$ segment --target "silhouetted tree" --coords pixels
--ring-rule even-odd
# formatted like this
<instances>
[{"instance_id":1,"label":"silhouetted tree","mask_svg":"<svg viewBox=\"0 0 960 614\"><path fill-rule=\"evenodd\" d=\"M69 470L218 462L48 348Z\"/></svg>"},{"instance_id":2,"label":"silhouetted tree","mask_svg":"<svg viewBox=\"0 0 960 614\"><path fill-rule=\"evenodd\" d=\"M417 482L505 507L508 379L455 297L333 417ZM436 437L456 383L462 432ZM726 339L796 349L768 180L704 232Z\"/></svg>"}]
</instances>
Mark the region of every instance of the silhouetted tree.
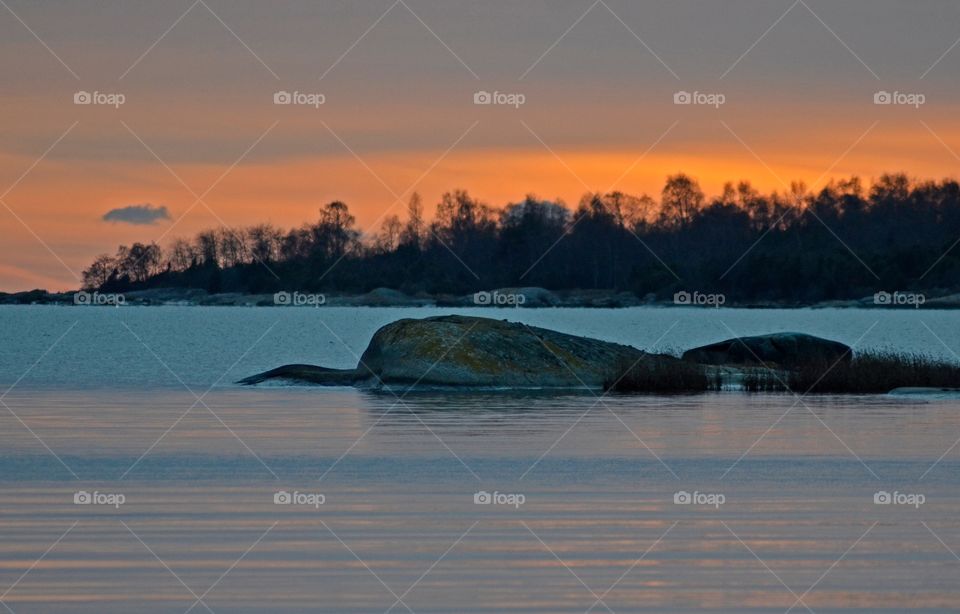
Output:
<instances>
[{"instance_id":1,"label":"silhouetted tree","mask_svg":"<svg viewBox=\"0 0 960 614\"><path fill-rule=\"evenodd\" d=\"M815 192L796 182L786 192L763 194L746 181L728 183L709 202L694 179L679 173L667 178L658 207L651 197L620 192L584 194L573 212L560 201L542 200L532 195L496 211L461 189L443 194L431 223L425 221L420 196L411 195L405 222L393 215L386 218L376 234L362 237L346 204L337 200L321 207L318 220L284 232L264 223L247 229L222 228L200 232L191 240L176 239L165 250L154 244L121 245L113 256L100 255L82 275L85 288L119 291L172 285L206 290L265 293L283 289L366 291L383 285L408 292L461 293L506 286L538 285L553 289L628 289L637 294L667 297L679 289L725 292L731 300L814 301L868 296L881 289L960 293L960 184L953 180L918 181L902 174L885 174L868 186L857 177L832 181Z\"/></svg>"},{"instance_id":2,"label":"silhouetted tree","mask_svg":"<svg viewBox=\"0 0 960 614\"><path fill-rule=\"evenodd\" d=\"M681 173L668 177L661 196L661 217L666 223L682 229L686 227L695 214L701 209L704 201L704 194L695 180Z\"/></svg>"}]
</instances>

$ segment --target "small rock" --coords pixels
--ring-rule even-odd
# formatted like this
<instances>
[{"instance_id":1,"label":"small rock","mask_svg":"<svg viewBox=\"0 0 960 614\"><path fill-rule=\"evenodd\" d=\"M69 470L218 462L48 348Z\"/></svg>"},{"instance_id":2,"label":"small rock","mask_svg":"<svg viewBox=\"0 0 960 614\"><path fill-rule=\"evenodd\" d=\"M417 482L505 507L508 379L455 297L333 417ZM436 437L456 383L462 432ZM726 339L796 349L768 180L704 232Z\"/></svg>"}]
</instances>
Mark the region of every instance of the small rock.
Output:
<instances>
[{"instance_id":1,"label":"small rock","mask_svg":"<svg viewBox=\"0 0 960 614\"><path fill-rule=\"evenodd\" d=\"M852 354L852 348L842 343L802 333L784 332L771 334L728 339L720 342L699 347L684 352L683 359L696 363L718 365L772 365L787 366L814 363L825 361L849 360Z\"/></svg>"}]
</instances>

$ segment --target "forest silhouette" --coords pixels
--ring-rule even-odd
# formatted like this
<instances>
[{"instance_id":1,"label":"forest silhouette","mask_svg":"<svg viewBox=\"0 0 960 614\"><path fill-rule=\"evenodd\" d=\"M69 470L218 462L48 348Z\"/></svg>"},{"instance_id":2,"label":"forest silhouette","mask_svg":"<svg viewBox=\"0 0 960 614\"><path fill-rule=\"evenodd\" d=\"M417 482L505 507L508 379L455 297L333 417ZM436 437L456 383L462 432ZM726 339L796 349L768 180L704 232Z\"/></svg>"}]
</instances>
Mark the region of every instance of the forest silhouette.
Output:
<instances>
[{"instance_id":1,"label":"forest silhouette","mask_svg":"<svg viewBox=\"0 0 960 614\"><path fill-rule=\"evenodd\" d=\"M177 239L167 246L137 243L98 257L83 274L86 289L117 292L156 288L197 288L212 292L267 293L285 291L362 293L384 286L412 294L462 294L495 288L539 286L552 290L602 289L664 299L681 290L724 293L728 302L771 301L807 302L865 297L881 289L950 293L960 286L960 184L953 179L919 181L902 174L885 174L868 186L857 177L833 181L815 193L797 182L787 192L761 193L745 182L727 184L720 195L707 198L694 178L682 173L668 177L659 199L617 192L584 194L575 208L532 196L500 208L490 207L461 190L445 193L428 221L419 195L412 195L403 221L396 214L385 217L375 233L363 235L345 203L337 201L321 206L318 220L287 231L265 224L239 229L222 227L201 232L191 240Z\"/></svg>"}]
</instances>

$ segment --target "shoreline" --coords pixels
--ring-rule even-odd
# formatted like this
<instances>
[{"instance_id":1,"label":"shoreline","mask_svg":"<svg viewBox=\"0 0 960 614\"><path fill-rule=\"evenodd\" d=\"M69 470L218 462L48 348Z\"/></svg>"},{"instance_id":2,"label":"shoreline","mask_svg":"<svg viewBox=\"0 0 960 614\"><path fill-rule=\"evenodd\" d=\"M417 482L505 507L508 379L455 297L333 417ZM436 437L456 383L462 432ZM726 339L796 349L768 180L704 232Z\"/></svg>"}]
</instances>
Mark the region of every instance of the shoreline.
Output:
<instances>
[{"instance_id":1,"label":"shoreline","mask_svg":"<svg viewBox=\"0 0 960 614\"><path fill-rule=\"evenodd\" d=\"M234 293L210 293L199 289L159 288L121 293L89 292L52 292L37 290L10 293L0 292L0 305L117 306L183 306L264 307L408 307L457 308L566 308L611 309L642 307L672 308L677 307L708 309L726 308L749 309L824 309L829 308L850 309L947 310L960 309L960 294L951 293L932 298L925 298L922 304L897 304L878 302L874 296L852 299L807 302L789 301L738 301L725 297L721 304L695 304L680 301L658 299L651 295L640 297L632 293L600 290L584 290L552 291L541 288L502 289L466 295L426 294L408 295L396 290L379 288L363 294L337 293L307 293L291 292L256 294Z\"/></svg>"}]
</instances>

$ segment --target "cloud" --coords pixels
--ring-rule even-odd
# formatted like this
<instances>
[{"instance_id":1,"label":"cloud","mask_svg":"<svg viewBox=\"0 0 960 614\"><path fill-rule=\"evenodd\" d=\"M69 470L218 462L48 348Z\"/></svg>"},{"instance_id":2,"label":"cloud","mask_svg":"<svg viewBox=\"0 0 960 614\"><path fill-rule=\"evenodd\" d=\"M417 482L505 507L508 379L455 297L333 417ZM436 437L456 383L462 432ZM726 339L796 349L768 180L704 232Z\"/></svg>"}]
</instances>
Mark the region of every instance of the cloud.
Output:
<instances>
[{"instance_id":1,"label":"cloud","mask_svg":"<svg viewBox=\"0 0 960 614\"><path fill-rule=\"evenodd\" d=\"M160 220L169 220L170 216L166 206L157 206L147 203L134 205L113 209L102 216L102 221L140 225L149 225Z\"/></svg>"}]
</instances>

